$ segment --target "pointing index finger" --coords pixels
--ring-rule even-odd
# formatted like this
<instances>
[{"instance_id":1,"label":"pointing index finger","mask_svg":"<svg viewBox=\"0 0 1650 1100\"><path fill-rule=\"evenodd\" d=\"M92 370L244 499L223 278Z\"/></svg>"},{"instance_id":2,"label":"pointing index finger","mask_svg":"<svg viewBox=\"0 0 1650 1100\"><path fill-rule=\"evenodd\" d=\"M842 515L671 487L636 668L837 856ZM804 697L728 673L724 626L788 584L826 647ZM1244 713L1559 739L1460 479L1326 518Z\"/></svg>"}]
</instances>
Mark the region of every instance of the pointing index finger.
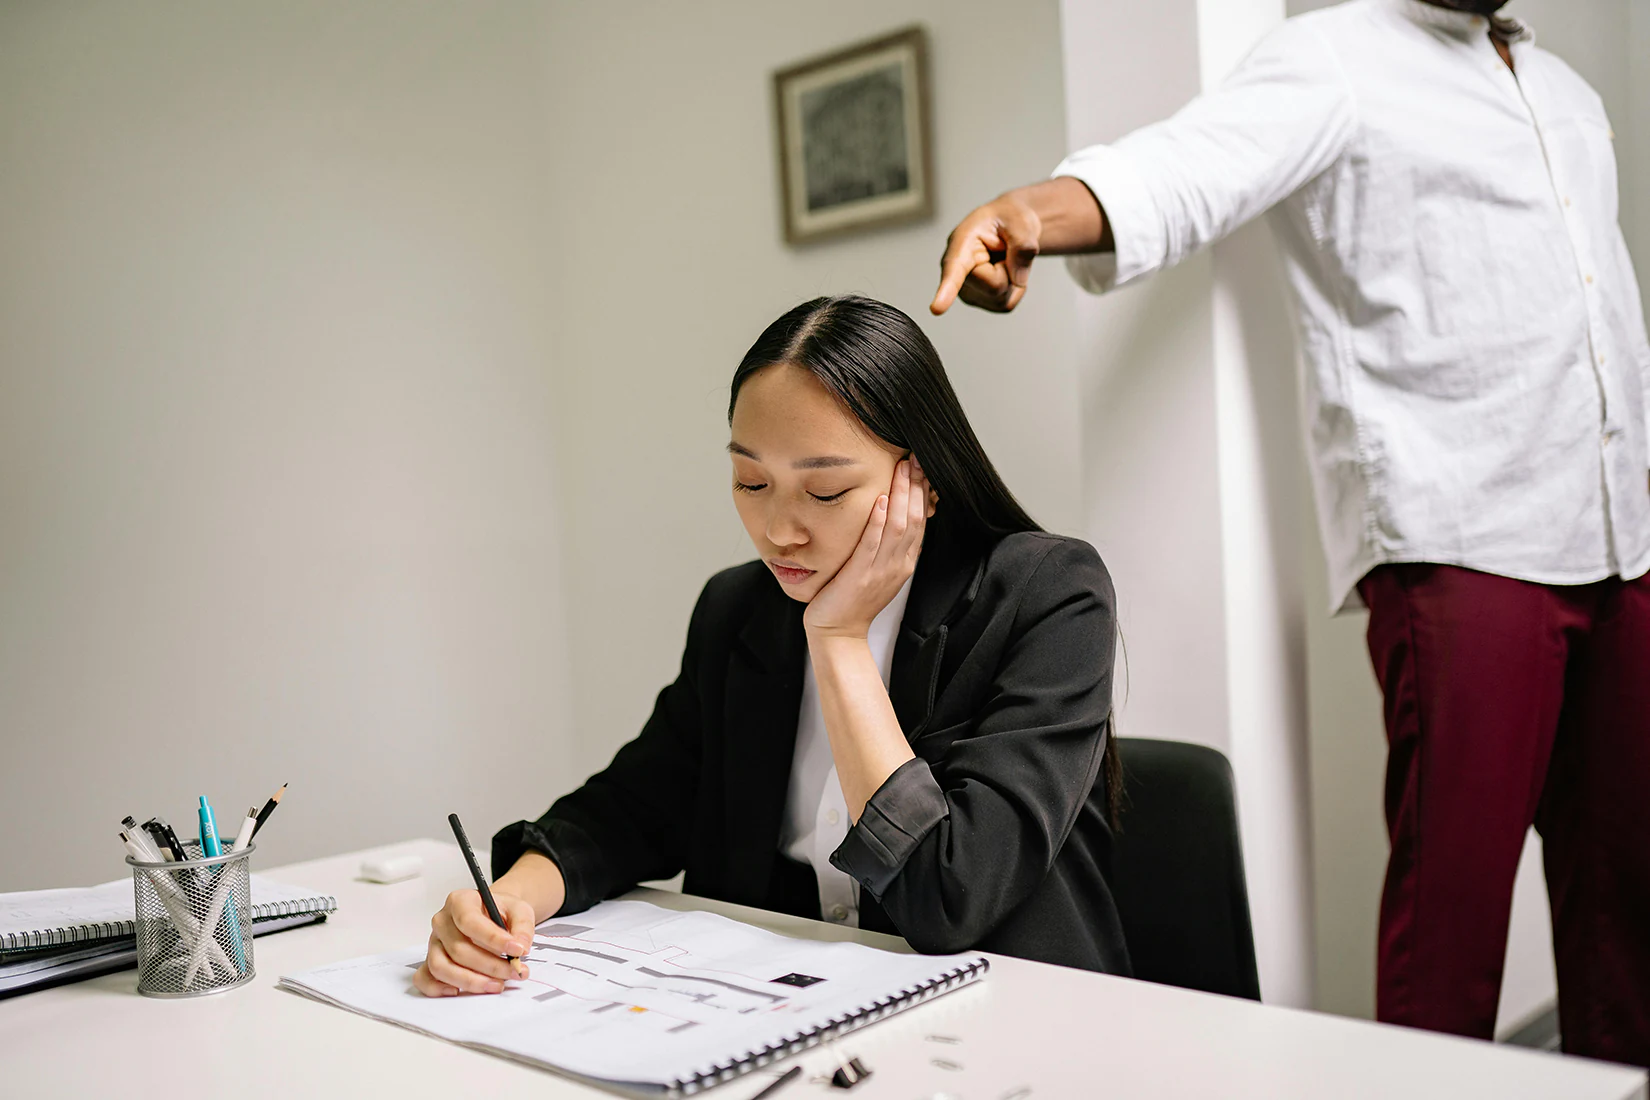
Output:
<instances>
[{"instance_id":1,"label":"pointing index finger","mask_svg":"<svg viewBox=\"0 0 1650 1100\"><path fill-rule=\"evenodd\" d=\"M981 265L990 263L990 244L1002 242L984 240L987 229L978 228L965 222L951 237L941 263L942 271L941 281L930 307L931 312L936 315L943 314L954 301L972 271Z\"/></svg>"},{"instance_id":2,"label":"pointing index finger","mask_svg":"<svg viewBox=\"0 0 1650 1100\"><path fill-rule=\"evenodd\" d=\"M945 313L953 302L974 265L959 258L948 257L942 268L942 277L935 296L930 306L931 313L936 316Z\"/></svg>"}]
</instances>

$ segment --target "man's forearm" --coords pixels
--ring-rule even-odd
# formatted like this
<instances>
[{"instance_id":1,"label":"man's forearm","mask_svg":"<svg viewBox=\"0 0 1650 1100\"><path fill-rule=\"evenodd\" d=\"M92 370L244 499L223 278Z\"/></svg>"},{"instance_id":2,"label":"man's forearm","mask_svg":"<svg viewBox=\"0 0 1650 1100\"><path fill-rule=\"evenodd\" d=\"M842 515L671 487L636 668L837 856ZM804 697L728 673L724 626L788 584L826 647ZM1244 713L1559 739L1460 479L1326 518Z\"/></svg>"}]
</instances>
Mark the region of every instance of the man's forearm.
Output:
<instances>
[{"instance_id":1,"label":"man's forearm","mask_svg":"<svg viewBox=\"0 0 1650 1100\"><path fill-rule=\"evenodd\" d=\"M1059 177L1012 190L1002 197L1024 203L1039 219L1038 253L1046 255L1085 253L1111 251L1114 247L1111 229L1098 200L1084 183L1073 177Z\"/></svg>"},{"instance_id":2,"label":"man's forearm","mask_svg":"<svg viewBox=\"0 0 1650 1100\"><path fill-rule=\"evenodd\" d=\"M1059 177L1012 190L973 210L950 234L941 264L941 281L929 309L937 315L945 312L958 297L976 307L1002 312L1011 311L1025 293L1031 266L1037 256L1112 251L1114 246L1111 230L1099 200L1079 178Z\"/></svg>"}]
</instances>

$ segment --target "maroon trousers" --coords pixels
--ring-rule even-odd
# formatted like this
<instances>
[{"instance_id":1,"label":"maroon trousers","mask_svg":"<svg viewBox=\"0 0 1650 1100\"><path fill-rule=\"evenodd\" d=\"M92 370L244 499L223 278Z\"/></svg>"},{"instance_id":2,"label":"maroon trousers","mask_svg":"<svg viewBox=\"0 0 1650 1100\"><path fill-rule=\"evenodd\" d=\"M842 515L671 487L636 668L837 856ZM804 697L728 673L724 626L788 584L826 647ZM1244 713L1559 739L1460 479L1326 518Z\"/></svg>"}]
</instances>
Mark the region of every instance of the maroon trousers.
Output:
<instances>
[{"instance_id":1,"label":"maroon trousers","mask_svg":"<svg viewBox=\"0 0 1650 1100\"><path fill-rule=\"evenodd\" d=\"M1383 697L1390 751L1384 800L1392 849L1380 912L1376 1016L1383 1021L1484 1038L1492 1037L1503 966L1514 878L1527 829L1533 822L1543 839L1558 978L1560 1027L1566 1052L1650 1066L1650 577L1567 586L1533 584L1449 566L1402 564L1377 567L1358 586L1371 611L1367 640Z\"/></svg>"}]
</instances>

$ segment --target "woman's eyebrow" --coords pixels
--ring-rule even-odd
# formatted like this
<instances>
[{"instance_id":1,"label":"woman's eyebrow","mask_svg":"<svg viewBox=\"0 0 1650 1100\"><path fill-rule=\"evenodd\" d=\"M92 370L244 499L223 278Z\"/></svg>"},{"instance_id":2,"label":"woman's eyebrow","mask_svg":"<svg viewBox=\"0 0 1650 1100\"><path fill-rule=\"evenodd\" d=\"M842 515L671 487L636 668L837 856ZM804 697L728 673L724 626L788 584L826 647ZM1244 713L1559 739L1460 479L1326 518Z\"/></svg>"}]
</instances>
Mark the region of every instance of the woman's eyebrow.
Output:
<instances>
[{"instance_id":1,"label":"woman's eyebrow","mask_svg":"<svg viewBox=\"0 0 1650 1100\"><path fill-rule=\"evenodd\" d=\"M793 469L818 469L854 466L859 464L857 460L844 456L827 455L800 459L791 464ZM757 454L736 442L731 442L726 446L729 453L742 456L755 461L761 461Z\"/></svg>"}]
</instances>

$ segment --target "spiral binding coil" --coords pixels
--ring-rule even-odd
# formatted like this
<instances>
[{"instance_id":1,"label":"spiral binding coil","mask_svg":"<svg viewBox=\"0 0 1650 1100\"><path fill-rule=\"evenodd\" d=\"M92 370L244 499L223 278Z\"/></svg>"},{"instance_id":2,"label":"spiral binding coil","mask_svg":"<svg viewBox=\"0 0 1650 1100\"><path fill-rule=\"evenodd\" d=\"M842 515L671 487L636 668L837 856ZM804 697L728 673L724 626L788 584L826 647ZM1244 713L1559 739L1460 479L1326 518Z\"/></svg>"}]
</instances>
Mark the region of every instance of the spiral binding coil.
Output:
<instances>
[{"instance_id":1,"label":"spiral binding coil","mask_svg":"<svg viewBox=\"0 0 1650 1100\"><path fill-rule=\"evenodd\" d=\"M841 1036L895 1013L976 980L989 970L989 960L982 957L918 986L905 988L896 993L872 1002L869 1006L755 1051L747 1052L739 1058L724 1064L714 1064L706 1071L685 1079L678 1079L667 1086L665 1096L673 1099L693 1095L714 1085L726 1082L785 1057Z\"/></svg>"}]
</instances>

